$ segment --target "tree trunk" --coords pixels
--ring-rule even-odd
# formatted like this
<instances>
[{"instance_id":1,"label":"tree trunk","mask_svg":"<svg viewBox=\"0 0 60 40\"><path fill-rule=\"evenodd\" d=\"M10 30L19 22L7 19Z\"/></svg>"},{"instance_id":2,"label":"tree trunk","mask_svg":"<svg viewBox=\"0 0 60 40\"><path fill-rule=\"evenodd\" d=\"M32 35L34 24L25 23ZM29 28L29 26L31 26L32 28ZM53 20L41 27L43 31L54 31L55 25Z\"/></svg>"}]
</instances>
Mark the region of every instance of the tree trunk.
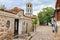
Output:
<instances>
[{"instance_id":1,"label":"tree trunk","mask_svg":"<svg viewBox=\"0 0 60 40\"><path fill-rule=\"evenodd\" d=\"M47 24L48 26L48 22L47 20Z\"/></svg>"},{"instance_id":2,"label":"tree trunk","mask_svg":"<svg viewBox=\"0 0 60 40\"><path fill-rule=\"evenodd\" d=\"M35 30L34 30L36 33L36 23L35 26Z\"/></svg>"},{"instance_id":3,"label":"tree trunk","mask_svg":"<svg viewBox=\"0 0 60 40\"><path fill-rule=\"evenodd\" d=\"M32 26L32 30L34 33L34 23Z\"/></svg>"}]
</instances>

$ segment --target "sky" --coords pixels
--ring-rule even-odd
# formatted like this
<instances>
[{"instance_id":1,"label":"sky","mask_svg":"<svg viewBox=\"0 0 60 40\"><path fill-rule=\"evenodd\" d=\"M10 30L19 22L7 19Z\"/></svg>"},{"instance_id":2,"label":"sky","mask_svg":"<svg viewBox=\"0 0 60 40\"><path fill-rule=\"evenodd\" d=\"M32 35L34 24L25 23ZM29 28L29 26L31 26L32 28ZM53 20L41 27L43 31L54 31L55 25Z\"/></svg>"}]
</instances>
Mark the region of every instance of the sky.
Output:
<instances>
[{"instance_id":1,"label":"sky","mask_svg":"<svg viewBox=\"0 0 60 40\"><path fill-rule=\"evenodd\" d=\"M27 2L31 2L33 6L33 14L36 15L44 8L47 7L51 7L55 8L55 6L56 0L0 0L0 5L5 5L7 9L12 9L10 8L18 7L24 10L24 13L26 13L26 4Z\"/></svg>"}]
</instances>

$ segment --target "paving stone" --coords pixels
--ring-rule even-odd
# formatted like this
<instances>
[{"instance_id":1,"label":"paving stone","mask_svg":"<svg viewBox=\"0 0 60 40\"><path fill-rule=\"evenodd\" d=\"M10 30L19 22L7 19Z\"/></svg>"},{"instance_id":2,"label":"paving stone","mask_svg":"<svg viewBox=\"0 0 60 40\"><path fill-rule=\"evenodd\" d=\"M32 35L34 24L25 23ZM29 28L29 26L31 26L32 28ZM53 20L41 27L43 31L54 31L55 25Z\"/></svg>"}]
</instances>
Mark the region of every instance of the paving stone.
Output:
<instances>
[{"instance_id":1,"label":"paving stone","mask_svg":"<svg viewBox=\"0 0 60 40\"><path fill-rule=\"evenodd\" d=\"M47 26L45 27L46 26L37 28L38 34L37 34L30 40L60 40L60 36L57 35L55 38L55 35L52 31L52 27Z\"/></svg>"},{"instance_id":2,"label":"paving stone","mask_svg":"<svg viewBox=\"0 0 60 40\"><path fill-rule=\"evenodd\" d=\"M52 32L52 27L50 26L40 26L36 29L37 33L34 35L33 36L31 40L60 40L60 30L58 30L58 32L56 36L55 33ZM20 39L13 39L16 40L25 40L27 39L23 39L19 38ZM60 29L60 27L58 28L59 29Z\"/></svg>"}]
</instances>

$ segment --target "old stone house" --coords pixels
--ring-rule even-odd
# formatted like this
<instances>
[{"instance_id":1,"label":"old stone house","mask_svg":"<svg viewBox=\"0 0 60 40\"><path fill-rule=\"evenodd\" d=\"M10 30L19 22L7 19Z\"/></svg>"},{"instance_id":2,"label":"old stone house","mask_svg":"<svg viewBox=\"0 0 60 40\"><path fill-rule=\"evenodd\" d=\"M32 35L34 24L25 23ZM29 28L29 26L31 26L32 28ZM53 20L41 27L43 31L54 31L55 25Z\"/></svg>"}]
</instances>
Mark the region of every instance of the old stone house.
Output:
<instances>
[{"instance_id":1,"label":"old stone house","mask_svg":"<svg viewBox=\"0 0 60 40\"><path fill-rule=\"evenodd\" d=\"M12 31L11 32L15 34L13 35L18 35L19 34L32 32L32 19L35 17L29 17L24 15L24 10L17 7L12 8L14 9L6 10L0 9L0 27L6 27L8 31Z\"/></svg>"}]
</instances>

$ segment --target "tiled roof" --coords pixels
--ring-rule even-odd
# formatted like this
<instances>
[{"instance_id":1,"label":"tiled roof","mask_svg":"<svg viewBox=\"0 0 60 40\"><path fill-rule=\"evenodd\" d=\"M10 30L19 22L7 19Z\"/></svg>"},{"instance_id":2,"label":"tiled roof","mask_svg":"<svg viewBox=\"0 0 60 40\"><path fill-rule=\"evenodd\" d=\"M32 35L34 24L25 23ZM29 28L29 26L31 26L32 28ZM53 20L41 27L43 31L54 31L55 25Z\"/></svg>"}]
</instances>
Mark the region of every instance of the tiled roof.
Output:
<instances>
[{"instance_id":1,"label":"tiled roof","mask_svg":"<svg viewBox=\"0 0 60 40\"><path fill-rule=\"evenodd\" d=\"M15 8L9 10L9 12L13 12L11 13L16 14L21 11L25 11L22 9L17 7L13 7Z\"/></svg>"},{"instance_id":2,"label":"tiled roof","mask_svg":"<svg viewBox=\"0 0 60 40\"><path fill-rule=\"evenodd\" d=\"M13 8L9 10L5 10L1 8L0 9L2 11L8 12L14 14L16 14L21 11L25 11L23 9L16 7Z\"/></svg>"},{"instance_id":3,"label":"tiled roof","mask_svg":"<svg viewBox=\"0 0 60 40\"><path fill-rule=\"evenodd\" d=\"M5 10L0 8L1 11L10 12L8 13L16 14L20 11L24 11L24 10L17 7L12 8L14 9L9 10ZM37 17L35 16L27 16L23 14L23 16L27 17L28 18L35 19Z\"/></svg>"}]
</instances>

